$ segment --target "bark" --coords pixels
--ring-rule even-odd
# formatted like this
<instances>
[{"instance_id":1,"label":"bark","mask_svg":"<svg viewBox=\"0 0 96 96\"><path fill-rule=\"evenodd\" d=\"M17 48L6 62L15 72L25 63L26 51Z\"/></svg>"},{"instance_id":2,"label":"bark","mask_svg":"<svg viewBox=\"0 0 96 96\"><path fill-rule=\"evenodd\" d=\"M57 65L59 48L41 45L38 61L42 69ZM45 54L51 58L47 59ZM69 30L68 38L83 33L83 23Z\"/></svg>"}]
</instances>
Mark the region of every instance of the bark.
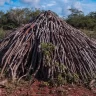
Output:
<instances>
[{"instance_id":1,"label":"bark","mask_svg":"<svg viewBox=\"0 0 96 96\"><path fill-rule=\"evenodd\" d=\"M0 44L0 53L1 61L0 66L2 70L1 71L1 76L6 72L7 72L7 76L11 77L13 80L17 79L19 80L24 77L32 76L36 77L40 79L52 79L56 78L58 74L61 74L64 79L65 77L67 81L70 81L70 78L75 80L75 73L81 82L87 82L88 80L92 80L95 78L96 74L96 44L91 40L85 34L78 30L74 28L50 11L45 11L47 12L42 12L33 22L28 24L12 33L1 41Z\"/></svg>"}]
</instances>

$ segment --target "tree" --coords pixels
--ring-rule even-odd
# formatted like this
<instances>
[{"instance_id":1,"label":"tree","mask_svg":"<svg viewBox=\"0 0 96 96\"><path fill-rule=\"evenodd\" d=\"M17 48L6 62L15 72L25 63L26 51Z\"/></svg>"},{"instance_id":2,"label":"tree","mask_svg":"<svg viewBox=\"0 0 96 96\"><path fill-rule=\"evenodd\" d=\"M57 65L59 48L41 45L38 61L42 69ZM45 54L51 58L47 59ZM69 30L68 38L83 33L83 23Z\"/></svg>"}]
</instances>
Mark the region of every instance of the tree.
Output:
<instances>
[{"instance_id":1,"label":"tree","mask_svg":"<svg viewBox=\"0 0 96 96\"><path fill-rule=\"evenodd\" d=\"M69 9L71 13L68 17L66 21L68 21L66 22L77 28L80 28L84 26L84 23L82 26L82 22L85 22L83 21L82 21L84 17L84 16L83 12L75 8L70 8L72 9Z\"/></svg>"},{"instance_id":2,"label":"tree","mask_svg":"<svg viewBox=\"0 0 96 96\"><path fill-rule=\"evenodd\" d=\"M92 18L96 18L96 12L90 12L87 16L91 17Z\"/></svg>"},{"instance_id":3,"label":"tree","mask_svg":"<svg viewBox=\"0 0 96 96\"><path fill-rule=\"evenodd\" d=\"M72 18L80 16L84 16L84 13L82 11L75 8L72 8L68 10L72 13L67 17L69 18L71 18L74 17Z\"/></svg>"},{"instance_id":4,"label":"tree","mask_svg":"<svg viewBox=\"0 0 96 96\"><path fill-rule=\"evenodd\" d=\"M38 9L33 10L32 8L32 10L28 8L24 8L22 9L16 8L18 9L11 9L5 13L4 14L1 10L0 13L0 27L4 28L5 29L13 29L17 27L23 25L21 24L25 24L32 20L34 20L41 11L42 10Z\"/></svg>"},{"instance_id":5,"label":"tree","mask_svg":"<svg viewBox=\"0 0 96 96\"><path fill-rule=\"evenodd\" d=\"M81 11L75 8L70 8L72 9L69 9L71 13L68 17L66 21L68 22L66 23L68 23L75 27L81 29L79 28L84 29L93 30L96 25L96 12L90 12L88 15L84 16L84 13Z\"/></svg>"},{"instance_id":6,"label":"tree","mask_svg":"<svg viewBox=\"0 0 96 96\"><path fill-rule=\"evenodd\" d=\"M1 18L4 14L4 12L2 11L0 11L0 20Z\"/></svg>"},{"instance_id":7,"label":"tree","mask_svg":"<svg viewBox=\"0 0 96 96\"><path fill-rule=\"evenodd\" d=\"M16 24L20 25L24 22L22 22L24 18L24 10L22 9L17 9L19 8L15 9L11 9L8 13L9 15L9 17L12 21L18 23Z\"/></svg>"}]
</instances>

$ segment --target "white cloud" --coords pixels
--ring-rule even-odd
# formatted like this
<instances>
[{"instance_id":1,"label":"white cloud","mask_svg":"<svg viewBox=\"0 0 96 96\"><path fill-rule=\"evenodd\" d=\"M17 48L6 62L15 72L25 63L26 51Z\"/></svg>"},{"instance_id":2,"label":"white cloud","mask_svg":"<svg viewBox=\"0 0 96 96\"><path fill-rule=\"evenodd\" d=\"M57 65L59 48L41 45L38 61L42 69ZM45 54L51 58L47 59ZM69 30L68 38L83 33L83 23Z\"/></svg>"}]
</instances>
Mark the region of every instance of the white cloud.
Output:
<instances>
[{"instance_id":1,"label":"white cloud","mask_svg":"<svg viewBox=\"0 0 96 96\"><path fill-rule=\"evenodd\" d=\"M29 4L27 5L31 7L40 8L46 10L51 10L55 12L60 15L65 16L69 15L70 13L71 12L67 9L73 8L76 8L82 11L84 11L85 14L94 9L95 11L96 9L95 5L96 7L96 3L92 4L91 0L19 0L26 4Z\"/></svg>"},{"instance_id":2,"label":"white cloud","mask_svg":"<svg viewBox=\"0 0 96 96\"><path fill-rule=\"evenodd\" d=\"M23 2L28 3L38 3L40 1L38 0L22 0Z\"/></svg>"},{"instance_id":3,"label":"white cloud","mask_svg":"<svg viewBox=\"0 0 96 96\"><path fill-rule=\"evenodd\" d=\"M30 6L32 6L32 7L37 7L38 8L38 7L42 9L46 10L46 9L50 9L53 10L53 11L58 12L60 13L61 12L62 15L68 15L69 14L68 8L71 8L72 5L74 7L81 10L81 11L82 7L80 2L76 0L50 0L48 1L48 0L21 0L22 2L26 4L27 3L27 4L30 4ZM55 9L59 9L59 11ZM69 7L70 6L70 7ZM59 11L60 11L60 12Z\"/></svg>"},{"instance_id":4,"label":"white cloud","mask_svg":"<svg viewBox=\"0 0 96 96\"><path fill-rule=\"evenodd\" d=\"M46 5L50 7L51 6L57 5L56 4L56 2L55 1L52 1L48 4Z\"/></svg>"},{"instance_id":5,"label":"white cloud","mask_svg":"<svg viewBox=\"0 0 96 96\"><path fill-rule=\"evenodd\" d=\"M43 7L44 9L50 7L48 8L55 6L56 4L56 2L54 1L52 1L48 3L43 2L45 3L41 5L42 9Z\"/></svg>"},{"instance_id":6,"label":"white cloud","mask_svg":"<svg viewBox=\"0 0 96 96\"><path fill-rule=\"evenodd\" d=\"M49 6L54 6L54 4L47 4L47 6L48 6L51 7Z\"/></svg>"},{"instance_id":7,"label":"white cloud","mask_svg":"<svg viewBox=\"0 0 96 96\"><path fill-rule=\"evenodd\" d=\"M0 6L4 6L3 5L7 7L5 8L1 7L2 10L5 10L11 7L14 8L19 7L17 8L21 7L36 8L40 8L42 11L42 9L45 10L51 10L55 12L60 15L65 16L69 15L70 13L71 12L67 9L74 8L76 8L84 12L85 14L85 15L89 13L89 12L96 11L96 2L94 2L91 0L0 0ZM5 3L9 3L11 5L6 5Z\"/></svg>"},{"instance_id":8,"label":"white cloud","mask_svg":"<svg viewBox=\"0 0 96 96\"><path fill-rule=\"evenodd\" d=\"M26 7L23 6L18 6L20 7L15 6L11 8L14 9L22 9Z\"/></svg>"},{"instance_id":9,"label":"white cloud","mask_svg":"<svg viewBox=\"0 0 96 96\"><path fill-rule=\"evenodd\" d=\"M41 5L41 6L44 10L46 7L46 5Z\"/></svg>"},{"instance_id":10,"label":"white cloud","mask_svg":"<svg viewBox=\"0 0 96 96\"><path fill-rule=\"evenodd\" d=\"M20 0L24 3L26 3L31 5L32 6L37 7L40 1L41 0Z\"/></svg>"},{"instance_id":11,"label":"white cloud","mask_svg":"<svg viewBox=\"0 0 96 96\"><path fill-rule=\"evenodd\" d=\"M10 0L0 0L0 5L4 5L6 3L10 3Z\"/></svg>"},{"instance_id":12,"label":"white cloud","mask_svg":"<svg viewBox=\"0 0 96 96\"><path fill-rule=\"evenodd\" d=\"M70 1L68 0L64 0L64 3L68 3Z\"/></svg>"},{"instance_id":13,"label":"white cloud","mask_svg":"<svg viewBox=\"0 0 96 96\"><path fill-rule=\"evenodd\" d=\"M79 10L82 10L82 4L78 1L74 3L74 7Z\"/></svg>"}]
</instances>

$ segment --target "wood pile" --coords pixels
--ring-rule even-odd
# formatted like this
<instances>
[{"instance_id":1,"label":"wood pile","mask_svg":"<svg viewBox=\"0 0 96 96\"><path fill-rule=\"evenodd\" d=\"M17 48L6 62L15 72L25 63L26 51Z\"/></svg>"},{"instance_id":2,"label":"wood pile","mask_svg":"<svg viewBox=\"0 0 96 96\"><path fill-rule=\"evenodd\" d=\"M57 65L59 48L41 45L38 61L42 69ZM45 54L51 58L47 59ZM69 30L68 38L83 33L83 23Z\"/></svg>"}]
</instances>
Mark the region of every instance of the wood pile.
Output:
<instances>
[{"instance_id":1,"label":"wood pile","mask_svg":"<svg viewBox=\"0 0 96 96\"><path fill-rule=\"evenodd\" d=\"M94 79L96 76L96 44L92 41L86 35L80 31L74 28L50 11L45 11L40 14L34 21L17 30L9 35L0 42L0 60L1 76L6 73L6 77L10 77L13 81L16 80L20 80L23 78L28 78L29 76L37 78L44 80L54 79L60 76L69 82L71 81L74 82L87 82L90 80Z\"/></svg>"}]
</instances>

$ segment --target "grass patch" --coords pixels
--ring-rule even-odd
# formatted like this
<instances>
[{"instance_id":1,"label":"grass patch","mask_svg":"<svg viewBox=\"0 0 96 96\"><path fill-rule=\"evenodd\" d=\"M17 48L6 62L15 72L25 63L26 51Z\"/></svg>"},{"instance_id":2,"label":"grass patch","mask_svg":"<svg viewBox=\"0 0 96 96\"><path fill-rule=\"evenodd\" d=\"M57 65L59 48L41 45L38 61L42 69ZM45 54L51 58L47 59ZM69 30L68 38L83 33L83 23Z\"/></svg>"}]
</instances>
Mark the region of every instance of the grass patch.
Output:
<instances>
[{"instance_id":1,"label":"grass patch","mask_svg":"<svg viewBox=\"0 0 96 96\"><path fill-rule=\"evenodd\" d=\"M1 27L0 30L0 39L3 39L4 38L6 33L5 32Z\"/></svg>"},{"instance_id":2,"label":"grass patch","mask_svg":"<svg viewBox=\"0 0 96 96\"><path fill-rule=\"evenodd\" d=\"M93 38L96 39L96 30L90 31L91 30L79 29L86 34L89 38Z\"/></svg>"}]
</instances>

